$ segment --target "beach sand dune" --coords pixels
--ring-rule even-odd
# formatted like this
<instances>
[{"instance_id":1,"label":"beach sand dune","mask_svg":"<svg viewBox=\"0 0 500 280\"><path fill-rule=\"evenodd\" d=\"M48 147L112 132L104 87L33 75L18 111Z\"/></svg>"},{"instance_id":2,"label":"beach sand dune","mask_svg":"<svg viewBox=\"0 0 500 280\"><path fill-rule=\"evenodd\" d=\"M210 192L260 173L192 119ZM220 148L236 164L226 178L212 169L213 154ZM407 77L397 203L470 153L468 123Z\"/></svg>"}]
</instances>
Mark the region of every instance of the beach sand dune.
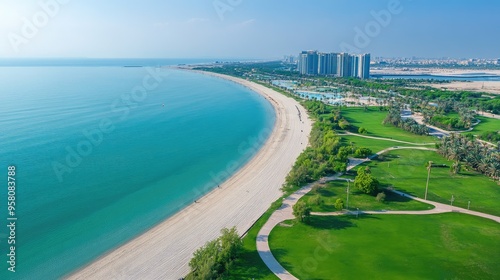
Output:
<instances>
[{"instance_id":1,"label":"beach sand dune","mask_svg":"<svg viewBox=\"0 0 500 280\"><path fill-rule=\"evenodd\" d=\"M194 251L219 235L222 228L236 226L239 233L243 233L267 210L271 203L281 196L280 189L286 176L300 153L306 148L312 123L303 107L296 101L261 85L241 79L215 74L208 74L221 78L227 79L245 86L257 92L273 105L276 116L276 122L270 137L256 155L232 177L217 188L185 209L146 232L71 275L67 279L178 279L186 275L189 270L188 263ZM302 112L300 117L298 111Z\"/></svg>"}]
</instances>

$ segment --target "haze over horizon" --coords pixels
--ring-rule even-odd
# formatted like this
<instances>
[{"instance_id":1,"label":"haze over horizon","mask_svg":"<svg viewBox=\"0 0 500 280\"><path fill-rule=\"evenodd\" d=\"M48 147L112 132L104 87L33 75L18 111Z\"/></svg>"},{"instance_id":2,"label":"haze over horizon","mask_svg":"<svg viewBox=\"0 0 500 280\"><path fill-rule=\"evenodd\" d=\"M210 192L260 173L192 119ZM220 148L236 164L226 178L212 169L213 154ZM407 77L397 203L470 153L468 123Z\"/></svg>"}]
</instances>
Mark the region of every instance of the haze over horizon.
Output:
<instances>
[{"instance_id":1,"label":"haze over horizon","mask_svg":"<svg viewBox=\"0 0 500 280\"><path fill-rule=\"evenodd\" d=\"M125 57L142 58L236 58L273 59L311 49L329 52L347 51L385 57L408 57L499 58L500 37L495 35L500 24L500 3L486 0L473 1L445 1L377 0L299 1L227 0L141 1L135 0L124 2L114 0L106 1L48 0L15 2L0 0L0 57L5 58L66 58L121 58ZM50 3L43 7L40 3Z\"/></svg>"}]
</instances>

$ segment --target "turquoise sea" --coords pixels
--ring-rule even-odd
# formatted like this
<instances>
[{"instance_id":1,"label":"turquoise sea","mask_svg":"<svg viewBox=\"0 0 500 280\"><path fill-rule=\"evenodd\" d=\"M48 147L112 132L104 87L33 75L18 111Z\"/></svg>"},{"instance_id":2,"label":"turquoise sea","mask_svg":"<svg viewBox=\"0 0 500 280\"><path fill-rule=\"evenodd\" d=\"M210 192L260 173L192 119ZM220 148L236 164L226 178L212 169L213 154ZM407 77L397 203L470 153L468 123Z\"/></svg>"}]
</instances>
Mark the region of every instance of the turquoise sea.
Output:
<instances>
[{"instance_id":1,"label":"turquoise sea","mask_svg":"<svg viewBox=\"0 0 500 280\"><path fill-rule=\"evenodd\" d=\"M60 64L32 62L19 65L4 63L0 70L0 176L7 182L7 166L16 165L16 273L9 272L7 239L9 232L5 225L0 227L1 263L0 279L52 279L64 276L141 233L185 207L219 184L228 163L236 160L241 168L254 154L255 150L241 147L261 146L257 136L273 126L275 119L271 105L259 95L237 84L204 75L157 67L180 62L164 61L95 62L76 62ZM0 211L3 224L7 224L7 184L3 183L0 192ZM153 67L124 67L144 65Z\"/></svg>"}]
</instances>

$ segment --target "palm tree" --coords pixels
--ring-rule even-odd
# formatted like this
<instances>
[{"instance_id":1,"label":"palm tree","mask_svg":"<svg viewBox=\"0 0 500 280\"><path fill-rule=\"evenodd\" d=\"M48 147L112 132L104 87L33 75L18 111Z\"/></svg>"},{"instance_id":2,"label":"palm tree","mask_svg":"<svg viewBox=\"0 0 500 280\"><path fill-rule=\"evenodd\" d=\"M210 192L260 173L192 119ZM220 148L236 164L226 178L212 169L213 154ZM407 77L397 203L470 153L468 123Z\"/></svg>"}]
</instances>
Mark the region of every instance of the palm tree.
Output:
<instances>
[{"instance_id":1,"label":"palm tree","mask_svg":"<svg viewBox=\"0 0 500 280\"><path fill-rule=\"evenodd\" d=\"M424 199L427 200L428 188L430 177L430 175L433 161L429 161L427 166L428 174L425 193Z\"/></svg>"},{"instance_id":2,"label":"palm tree","mask_svg":"<svg viewBox=\"0 0 500 280\"><path fill-rule=\"evenodd\" d=\"M455 161L452 166L451 171L452 169L452 173L456 175L456 174L460 173L461 167L461 163L459 161Z\"/></svg>"}]
</instances>

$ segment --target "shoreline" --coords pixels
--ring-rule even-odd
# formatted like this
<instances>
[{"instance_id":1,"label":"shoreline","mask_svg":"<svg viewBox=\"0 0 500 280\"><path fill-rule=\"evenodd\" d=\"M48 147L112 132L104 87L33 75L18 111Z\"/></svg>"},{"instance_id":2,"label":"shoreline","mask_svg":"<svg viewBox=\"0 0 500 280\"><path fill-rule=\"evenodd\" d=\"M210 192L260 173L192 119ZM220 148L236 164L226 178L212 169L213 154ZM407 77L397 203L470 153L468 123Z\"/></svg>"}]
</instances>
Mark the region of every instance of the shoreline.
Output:
<instances>
[{"instance_id":1,"label":"shoreline","mask_svg":"<svg viewBox=\"0 0 500 280\"><path fill-rule=\"evenodd\" d=\"M192 204L135 238L102 256L93 262L66 276L67 279L130 279L145 278L178 279L185 276L189 271L188 263L194 251L219 235L222 228L236 226L239 234L244 234L281 194L280 188L299 154L307 147L309 134L312 127L312 121L308 118L301 120L297 108L303 117L307 111L296 101L264 86L242 79L214 73L190 70L198 73L235 82L253 91L268 100L273 107L276 120L271 134L255 155L225 182Z\"/></svg>"}]
</instances>

